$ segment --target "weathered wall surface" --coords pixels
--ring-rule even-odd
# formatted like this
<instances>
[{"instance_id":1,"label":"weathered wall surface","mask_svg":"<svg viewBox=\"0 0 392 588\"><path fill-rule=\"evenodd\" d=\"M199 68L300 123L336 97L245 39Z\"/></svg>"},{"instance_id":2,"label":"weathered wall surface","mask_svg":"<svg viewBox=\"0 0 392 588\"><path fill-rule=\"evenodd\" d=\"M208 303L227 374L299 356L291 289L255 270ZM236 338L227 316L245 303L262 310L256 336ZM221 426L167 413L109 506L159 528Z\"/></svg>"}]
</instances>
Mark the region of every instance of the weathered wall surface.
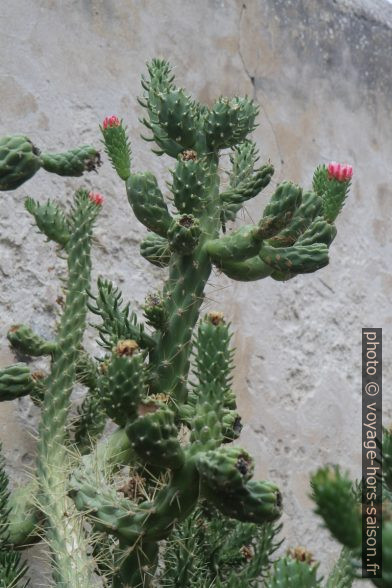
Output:
<instances>
[{"instance_id":1,"label":"weathered wall surface","mask_svg":"<svg viewBox=\"0 0 392 588\"><path fill-rule=\"evenodd\" d=\"M236 388L245 425L241 441L257 458L257 476L273 479L282 486L285 502L283 522L288 545L306 544L327 570L338 551L312 512L308 481L310 473L325 462L338 462L355 476L360 476L360 409L361 326L384 327L385 382L390 381L391 373L392 277L390 273L392 193L392 78L390 74L392 7L383 1L325 0L202 0L195 2L188 0L18 0L2 3L0 46L0 134L23 132L42 148L57 150L88 142L100 143L98 124L105 115L115 113L126 120L132 139L135 169L164 174L170 160L155 158L140 137L139 80L146 60L161 55L173 62L179 83L208 105L218 95L250 94L261 106L260 125L254 134L264 159L270 158L276 167L275 183L287 178L309 186L315 165L332 160L351 162L355 171L351 196L338 223L338 235L331 249L331 265L315 274L299 277L287 283L266 281L241 285L214 274L207 307L223 309L236 330ZM57 262L53 247L35 232L23 207L23 196L68 200L79 181L50 177L42 172L20 189L0 196L0 366L13 361L4 337L10 323L27 322L48 337L59 313L56 299L61 292L59 279L65 266ZM98 174L86 177L84 184L106 195L106 204L96 230L94 271L114 280L138 310L145 294L161 283L162 273L139 258L137 246L145 229L132 217L120 182L107 161ZM0 434L14 479L21 479L23 470L34 463L34 433L38 415L27 401L0 406ZM257 219L263 207L259 199L247 207L246 219ZM37 559L33 586L44 584L42 566ZM392 403L386 386L385 423L392 419Z\"/></svg>"}]
</instances>

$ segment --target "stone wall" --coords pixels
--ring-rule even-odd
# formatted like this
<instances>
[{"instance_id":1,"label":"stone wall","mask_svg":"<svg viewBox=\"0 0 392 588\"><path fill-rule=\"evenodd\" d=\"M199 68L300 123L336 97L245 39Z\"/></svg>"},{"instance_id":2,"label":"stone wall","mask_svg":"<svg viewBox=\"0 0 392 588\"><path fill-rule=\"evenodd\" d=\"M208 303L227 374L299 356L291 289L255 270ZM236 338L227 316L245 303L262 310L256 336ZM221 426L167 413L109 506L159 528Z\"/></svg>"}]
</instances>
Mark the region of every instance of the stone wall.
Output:
<instances>
[{"instance_id":1,"label":"stone wall","mask_svg":"<svg viewBox=\"0 0 392 588\"><path fill-rule=\"evenodd\" d=\"M338 235L332 247L330 265L319 272L282 283L267 280L250 284L235 283L215 273L205 308L223 310L235 329L237 371L235 384L245 424L241 442L256 456L256 475L277 481L284 491L284 530L288 545L306 545L323 564L324 573L331 565L338 551L312 512L308 482L310 473L325 462L338 462L360 477L361 393L361 327L378 325L384 328L385 382L390 381L392 276L390 272L392 192L392 154L390 49L392 41L392 6L382 0L198 0L18 0L3 3L1 17L0 134L23 132L44 149L59 150L87 142L100 143L98 124L109 113L124 117L132 138L135 170L150 170L167 178L168 159L152 156L148 144L140 139L140 76L148 59L160 55L173 62L178 82L208 105L219 95L251 94L261 106L260 125L254 133L264 159L270 158L277 169L273 185L286 178L309 186L314 168L331 160L346 161L355 166L352 193L338 222ZM43 335L49 337L58 315L63 263L58 263L52 246L33 230L22 200L28 194L43 201L49 197L68 201L80 181L51 177L41 172L18 191L0 194L0 366L13 361L5 336L10 323L27 322ZM103 193L107 200L96 230L94 272L114 280L138 310L146 293L160 284L162 274L139 257L138 244L145 230L132 216L120 182L106 161L99 174L83 179L84 184ZM27 400L0 407L0 434L14 481L19 481L34 462L34 434L39 415ZM40 558L33 563L34 587L45 584ZM262 205L259 198L246 208L246 220L258 218ZM392 402L385 388L385 423L392 419ZM265 203L273 187L260 199Z\"/></svg>"}]
</instances>

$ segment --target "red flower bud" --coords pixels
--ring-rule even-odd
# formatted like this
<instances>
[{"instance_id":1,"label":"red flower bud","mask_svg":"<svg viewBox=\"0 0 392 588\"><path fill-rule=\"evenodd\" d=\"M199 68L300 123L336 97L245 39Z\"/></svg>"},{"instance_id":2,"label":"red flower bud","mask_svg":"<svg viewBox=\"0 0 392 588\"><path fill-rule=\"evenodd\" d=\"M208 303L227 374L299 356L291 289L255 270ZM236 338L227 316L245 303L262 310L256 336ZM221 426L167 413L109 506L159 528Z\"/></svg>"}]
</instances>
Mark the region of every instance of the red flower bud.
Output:
<instances>
[{"instance_id":1,"label":"red flower bud","mask_svg":"<svg viewBox=\"0 0 392 588\"><path fill-rule=\"evenodd\" d=\"M328 175L330 179L335 179L340 182L345 182L349 181L352 177L353 173L353 169L351 165L346 164L342 164L335 162L331 162L328 166Z\"/></svg>"},{"instance_id":2,"label":"red flower bud","mask_svg":"<svg viewBox=\"0 0 392 588\"><path fill-rule=\"evenodd\" d=\"M92 202L98 206L102 206L103 202L104 202L104 198L101 194L92 192L89 193L89 198L91 201Z\"/></svg>"},{"instance_id":3,"label":"red flower bud","mask_svg":"<svg viewBox=\"0 0 392 588\"><path fill-rule=\"evenodd\" d=\"M102 125L104 130L108 128L109 127L117 127L121 125L121 123L118 117L114 115L105 118Z\"/></svg>"}]
</instances>

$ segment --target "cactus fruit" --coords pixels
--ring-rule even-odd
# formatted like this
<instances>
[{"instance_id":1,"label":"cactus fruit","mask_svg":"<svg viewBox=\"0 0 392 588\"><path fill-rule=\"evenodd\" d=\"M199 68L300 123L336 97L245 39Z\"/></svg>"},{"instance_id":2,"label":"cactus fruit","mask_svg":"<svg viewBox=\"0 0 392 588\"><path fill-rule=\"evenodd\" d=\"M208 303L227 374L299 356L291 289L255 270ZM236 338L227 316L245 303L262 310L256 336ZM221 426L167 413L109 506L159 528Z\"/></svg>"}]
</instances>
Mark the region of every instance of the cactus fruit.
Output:
<instances>
[{"instance_id":1,"label":"cactus fruit","mask_svg":"<svg viewBox=\"0 0 392 588\"><path fill-rule=\"evenodd\" d=\"M282 495L274 482L253 480L254 462L248 452L236 444L242 426L233 389L233 351L229 325L217 310L199 319L213 265L233 280L248 281L270 277L281 282L326 266L329 248L337 232L333 223L347 195L353 169L335 164L316 169L311 192L287 180L277 185L258 222L228 230L226 223L234 220L244 204L269 185L275 169L269 161L257 168L258 150L248 136L255 127L258 107L250 98L220 98L209 108L197 102L176 86L168 62L155 59L148 66L148 76L143 79L144 96L139 101L147 113L143 121L156 145L155 153L172 157L170 196L165 197L153 173L134 171L127 128L116 115L105 118L100 128L107 155L123 183L134 216L148 231L139 248L144 259L169 273L160 291L149 295L142 306L146 325L124 300L118 287L99 277L95 294L90 289L92 228L104 200L100 192L77 191L70 214L50 200L45 205L28 198L25 204L42 234L59 245L56 250L68 260L67 296L56 337L48 342L23 325L12 327L7 337L15 351L34 357L49 356L50 372L40 378L22 362L0 370L0 401L30 394L41 410L36 479L32 482L33 504L15 491L7 504L16 499L20 509L12 508L17 524L9 531L19 544L44 533L52 553L54 585L63 588L91 587L94 569L112 588L152 588L163 569L168 578L173 549L172 538L194 529L198 519L205 522L194 535L212 538L225 528L231 531L221 541L226 547L213 549L188 536L187 545L195 545L194 553L177 546L179 574L172 586L255 588L263 577L267 586L318 587L317 565L300 549L276 561L269 575L270 556L276 549L274 523L282 513ZM17 188L40 168L62 175L77 176L99 164L99 154L88 145L56 155L41 153L23 136L0 139L0 190ZM319 472L313 480L318 509L337 538L350 548L358 543L358 514L349 483L338 473ZM100 319L97 328L102 357L90 358L82 344L88 309ZM74 421L69 423L70 397L76 383L88 388ZM231 149L228 188L220 189L221 149ZM143 482L143 492L129 491L130 484L115 485L126 473ZM109 419L119 427L104 441L98 441ZM343 523L336 523L329 514L333 502L342 512ZM344 561L335 576L343 578ZM99 559L94 565L91 553Z\"/></svg>"}]
</instances>

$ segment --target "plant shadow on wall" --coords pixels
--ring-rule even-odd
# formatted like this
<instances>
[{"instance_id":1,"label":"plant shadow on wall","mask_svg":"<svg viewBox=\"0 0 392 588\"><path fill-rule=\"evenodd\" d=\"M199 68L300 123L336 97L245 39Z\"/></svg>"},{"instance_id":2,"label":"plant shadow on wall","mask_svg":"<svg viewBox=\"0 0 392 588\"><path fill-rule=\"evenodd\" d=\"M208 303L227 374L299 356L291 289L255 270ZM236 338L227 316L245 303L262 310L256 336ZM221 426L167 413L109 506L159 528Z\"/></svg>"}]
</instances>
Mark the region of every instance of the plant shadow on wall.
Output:
<instances>
[{"instance_id":1,"label":"plant shadow on wall","mask_svg":"<svg viewBox=\"0 0 392 588\"><path fill-rule=\"evenodd\" d=\"M90 253L93 228L104 201L100 194L79 189L68 212L52 200L42 204L29 198L24 202L40 231L51 241L68 264L66 298L60 323L52 341L45 340L25 325L13 325L7 337L17 355L48 358L48 371L35 371L26 363L19 362L0 371L0 400L9 401L28 395L41 410L36 475L30 483L10 492L3 462L0 469L0 508L2 514L0 564L0 586L26 586L26 570L20 560L20 550L43 538L50 546L54 586L72 588L92 586L98 575L105 586L124 587L273 587L351 586L354 577L360 516L351 483L337 470L321 470L313 477L314 497L328 527L345 547L329 579L318 579L318 566L309 552L297 547L274 561L283 498L274 482L253 480L253 458L236 443L242 428L232 384L233 358L230 327L219 311L200 317L206 285L213 265L233 280L250 281L269 277L282 282L326 266L329 248L336 234L334 222L346 199L353 168L335 163L315 169L312 188L307 191L288 181L277 186L258 223L227 230L244 204L268 185L275 170L270 162L257 167L258 153L255 144L247 138L254 128L258 107L249 98L219 98L210 109L196 102L175 85L170 66L165 60L152 60L142 81L144 92L140 102L146 113L145 126L150 130L155 152L173 158L171 196L164 198L154 174L131 171L131 150L125 126L116 116L107 117L101 127L106 151L125 188L134 215L149 230L140 245L141 255L168 275L161 290L148 295L143 306L144 322L130 308L115 285L101 277L92 289ZM0 141L0 190L16 189L40 169L66 176L79 176L100 164L99 153L88 145L60 154L43 154L25 136L4 136ZM82 346L88 310L98 316L97 330L102 351L100 359L92 358ZM222 149L231 149L229 186L219 191L219 158ZM70 396L76 382L87 389L76 420L69 420ZM101 436L109 418L118 427L107 439Z\"/></svg>"}]
</instances>

